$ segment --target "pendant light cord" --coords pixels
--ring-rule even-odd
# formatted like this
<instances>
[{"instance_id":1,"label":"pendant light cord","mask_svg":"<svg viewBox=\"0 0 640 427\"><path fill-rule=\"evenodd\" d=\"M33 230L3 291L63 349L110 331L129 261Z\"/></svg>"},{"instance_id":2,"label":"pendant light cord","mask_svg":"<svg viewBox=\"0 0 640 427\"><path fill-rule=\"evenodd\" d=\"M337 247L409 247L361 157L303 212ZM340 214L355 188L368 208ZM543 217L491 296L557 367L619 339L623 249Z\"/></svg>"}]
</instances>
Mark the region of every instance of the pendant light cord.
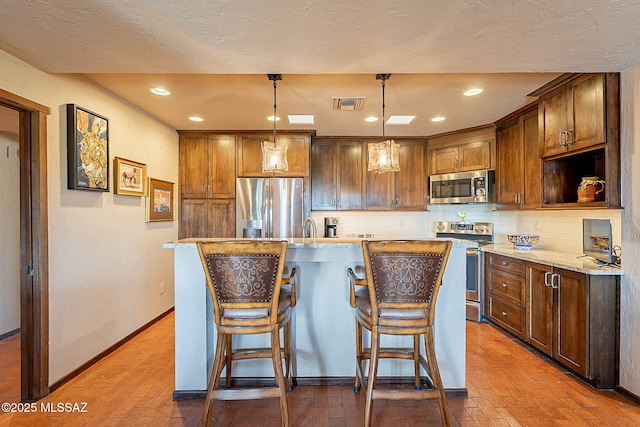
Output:
<instances>
[{"instance_id":1,"label":"pendant light cord","mask_svg":"<svg viewBox=\"0 0 640 427\"><path fill-rule=\"evenodd\" d=\"M276 144L276 125L277 121L276 110L276 97L277 89L276 91L277 85L277 79L274 78L273 82L274 92L274 103L273 108L274 106L273 121L274 125L273 134L273 139L274 147Z\"/></svg>"},{"instance_id":2,"label":"pendant light cord","mask_svg":"<svg viewBox=\"0 0 640 427\"><path fill-rule=\"evenodd\" d=\"M383 75L382 80L382 138L384 142L386 140L385 135L385 91L386 79Z\"/></svg>"}]
</instances>

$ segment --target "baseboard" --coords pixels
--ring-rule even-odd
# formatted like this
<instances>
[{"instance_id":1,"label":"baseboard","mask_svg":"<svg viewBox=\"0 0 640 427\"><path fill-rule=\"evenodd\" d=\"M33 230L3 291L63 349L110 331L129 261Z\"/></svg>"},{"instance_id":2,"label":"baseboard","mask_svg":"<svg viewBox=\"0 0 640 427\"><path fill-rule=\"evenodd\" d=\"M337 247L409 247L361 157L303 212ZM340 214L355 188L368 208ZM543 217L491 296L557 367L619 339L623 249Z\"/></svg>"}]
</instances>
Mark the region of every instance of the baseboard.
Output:
<instances>
[{"instance_id":1,"label":"baseboard","mask_svg":"<svg viewBox=\"0 0 640 427\"><path fill-rule=\"evenodd\" d=\"M49 387L49 392L51 393L92 366L100 360L107 356L138 335L174 311L174 307L171 308L150 321L105 350L89 360L85 363L57 381Z\"/></svg>"},{"instance_id":2,"label":"baseboard","mask_svg":"<svg viewBox=\"0 0 640 427\"><path fill-rule=\"evenodd\" d=\"M624 388L619 385L616 385L615 388L616 392L628 398L633 401L637 404L640 405L640 396L637 395Z\"/></svg>"},{"instance_id":3,"label":"baseboard","mask_svg":"<svg viewBox=\"0 0 640 427\"><path fill-rule=\"evenodd\" d=\"M12 330L2 334L0 334L0 340L2 340L13 336L20 333L20 328L18 328L13 330Z\"/></svg>"},{"instance_id":4,"label":"baseboard","mask_svg":"<svg viewBox=\"0 0 640 427\"><path fill-rule=\"evenodd\" d=\"M295 386L354 386L354 377L303 377L293 379ZM251 386L256 386L260 387L269 386L273 386L274 382L273 378L233 378L233 385L242 387ZM182 400L204 400L206 396L206 390L175 390L173 393L173 400L177 401ZM376 382L378 385L399 384L413 384L413 377L379 377ZM448 398L464 398L468 397L468 390L465 388L446 388L445 393ZM225 380L221 378L220 387L225 387Z\"/></svg>"}]
</instances>

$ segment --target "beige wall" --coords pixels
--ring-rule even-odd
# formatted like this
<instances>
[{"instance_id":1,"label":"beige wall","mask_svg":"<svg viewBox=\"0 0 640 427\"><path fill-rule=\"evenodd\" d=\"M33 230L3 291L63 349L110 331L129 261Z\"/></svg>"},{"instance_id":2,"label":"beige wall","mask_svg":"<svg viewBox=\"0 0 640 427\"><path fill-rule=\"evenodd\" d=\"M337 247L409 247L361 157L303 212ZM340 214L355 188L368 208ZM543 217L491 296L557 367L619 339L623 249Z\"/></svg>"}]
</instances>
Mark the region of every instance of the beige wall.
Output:
<instances>
[{"instance_id":1,"label":"beige wall","mask_svg":"<svg viewBox=\"0 0 640 427\"><path fill-rule=\"evenodd\" d=\"M640 64L623 72L621 80L621 120L622 124L621 145L621 180L622 202L625 209L622 213L622 245L623 249L622 264L625 274L621 281L620 373L620 386L640 397L640 204L640 129Z\"/></svg>"},{"instance_id":2,"label":"beige wall","mask_svg":"<svg viewBox=\"0 0 640 427\"><path fill-rule=\"evenodd\" d=\"M145 223L145 198L115 195L112 188L108 193L67 190L65 107L67 103L78 104L109 119L110 166L115 155L147 164L149 176L177 183L177 135L174 130L121 100L80 76L46 74L0 50L0 88L51 108L51 114L48 118L48 194L49 202L50 308L50 383L54 383L93 357L173 306L173 252L162 248L162 243L177 238L177 222ZM166 293L160 294L160 283L166 283Z\"/></svg>"}]
</instances>

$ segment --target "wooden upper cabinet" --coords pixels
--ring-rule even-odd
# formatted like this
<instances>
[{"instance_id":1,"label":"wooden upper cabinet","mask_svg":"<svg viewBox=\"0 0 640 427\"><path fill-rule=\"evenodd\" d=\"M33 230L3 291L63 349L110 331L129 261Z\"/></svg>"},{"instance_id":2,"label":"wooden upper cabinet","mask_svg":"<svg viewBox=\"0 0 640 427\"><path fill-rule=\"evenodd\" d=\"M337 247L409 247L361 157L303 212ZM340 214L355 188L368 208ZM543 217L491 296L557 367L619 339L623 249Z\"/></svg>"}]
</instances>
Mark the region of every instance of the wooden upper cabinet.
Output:
<instances>
[{"instance_id":1,"label":"wooden upper cabinet","mask_svg":"<svg viewBox=\"0 0 640 427\"><path fill-rule=\"evenodd\" d=\"M222 135L202 133L181 132L179 142L179 158L180 192L181 198L235 198L235 135Z\"/></svg>"},{"instance_id":2,"label":"wooden upper cabinet","mask_svg":"<svg viewBox=\"0 0 640 427\"><path fill-rule=\"evenodd\" d=\"M424 140L419 140L415 141L401 141L399 149L399 155L400 171L395 174L395 186L396 204L395 209L402 210L425 210L427 205L428 193L427 164L427 146Z\"/></svg>"},{"instance_id":3,"label":"wooden upper cabinet","mask_svg":"<svg viewBox=\"0 0 640 427\"><path fill-rule=\"evenodd\" d=\"M314 138L312 146L312 172L311 177L312 199L312 210L425 210L427 197L426 158L426 141L422 139L396 139L399 149L400 172L393 172L378 174L367 171L367 142L380 142L361 138L335 137Z\"/></svg>"},{"instance_id":4,"label":"wooden upper cabinet","mask_svg":"<svg viewBox=\"0 0 640 427\"><path fill-rule=\"evenodd\" d=\"M542 151L541 156L547 157L589 147L607 142L606 125L605 74L584 74L557 88L543 95L540 100L539 114Z\"/></svg>"},{"instance_id":5,"label":"wooden upper cabinet","mask_svg":"<svg viewBox=\"0 0 640 427\"><path fill-rule=\"evenodd\" d=\"M363 143L359 140L351 140L315 139L312 144L311 154L312 158L311 178L312 210L359 210L363 208L364 177L363 168Z\"/></svg>"},{"instance_id":6,"label":"wooden upper cabinet","mask_svg":"<svg viewBox=\"0 0 640 427\"><path fill-rule=\"evenodd\" d=\"M501 208L511 209L536 208L541 206L542 190L541 184L542 178L542 163L539 156L538 141L538 114L536 106L529 106L511 115L502 123L497 126L497 149L498 159L496 184L497 188L496 199Z\"/></svg>"},{"instance_id":7,"label":"wooden upper cabinet","mask_svg":"<svg viewBox=\"0 0 640 427\"><path fill-rule=\"evenodd\" d=\"M429 175L433 175L478 170L495 169L495 128L493 124L434 136L428 138L430 164Z\"/></svg>"},{"instance_id":8,"label":"wooden upper cabinet","mask_svg":"<svg viewBox=\"0 0 640 427\"><path fill-rule=\"evenodd\" d=\"M273 174L262 172L262 141L273 141L273 134L247 133L241 133L238 137L238 145L237 162L238 176L243 177L251 177L270 176ZM287 159L289 168L288 172L281 174L277 174L277 176L288 177L305 177L310 175L310 150L311 134L307 133L295 134L283 132L284 133L277 133L277 138L278 144L285 144L288 146L287 153Z\"/></svg>"}]
</instances>

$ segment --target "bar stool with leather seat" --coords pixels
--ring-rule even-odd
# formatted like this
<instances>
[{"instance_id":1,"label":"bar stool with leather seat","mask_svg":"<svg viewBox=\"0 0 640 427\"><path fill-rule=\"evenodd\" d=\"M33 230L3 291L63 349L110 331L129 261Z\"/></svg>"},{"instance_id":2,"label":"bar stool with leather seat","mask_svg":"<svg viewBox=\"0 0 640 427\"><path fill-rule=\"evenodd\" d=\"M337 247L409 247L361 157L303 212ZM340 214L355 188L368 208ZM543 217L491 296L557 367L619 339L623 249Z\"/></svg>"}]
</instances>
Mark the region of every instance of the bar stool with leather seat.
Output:
<instances>
[{"instance_id":1,"label":"bar stool with leather seat","mask_svg":"<svg viewBox=\"0 0 640 427\"><path fill-rule=\"evenodd\" d=\"M290 321L292 309L296 304L295 267L288 278L282 278L288 242L282 241L239 241L196 242L205 273L206 281L213 301L214 319L217 332L217 339L203 415L203 425L208 427L211 423L213 400L243 400L279 397L282 426L288 426L287 384L291 390L293 386L290 367ZM276 386L267 387L231 388L231 367L233 361L257 358L272 358ZM233 348L232 335L264 334L270 333L271 348ZM220 376L226 366L226 388L219 389ZM280 329L283 329L284 345L280 345ZM290 290L281 286L291 284ZM283 359L286 370L283 374Z\"/></svg>"},{"instance_id":2,"label":"bar stool with leather seat","mask_svg":"<svg viewBox=\"0 0 640 427\"><path fill-rule=\"evenodd\" d=\"M355 309L356 329L356 377L354 390L358 392L361 384L366 387L365 426L371 426L373 399L406 400L438 399L442 425L449 425L449 416L446 398L438 367L434 344L433 329L436 300L452 244L448 240L390 241L362 241L366 278L358 278L351 268L347 270L350 280L350 304ZM379 388L376 384L379 360L388 358L412 360L414 365L414 387L410 389L404 388ZM413 346L409 348L380 348L381 334L413 336ZM371 332L370 348L365 348L363 344L363 327ZM420 353L420 341L422 335L424 339L426 360ZM426 379L423 385L420 376L420 366L426 371ZM364 376L366 360L369 361L368 376Z\"/></svg>"}]
</instances>

